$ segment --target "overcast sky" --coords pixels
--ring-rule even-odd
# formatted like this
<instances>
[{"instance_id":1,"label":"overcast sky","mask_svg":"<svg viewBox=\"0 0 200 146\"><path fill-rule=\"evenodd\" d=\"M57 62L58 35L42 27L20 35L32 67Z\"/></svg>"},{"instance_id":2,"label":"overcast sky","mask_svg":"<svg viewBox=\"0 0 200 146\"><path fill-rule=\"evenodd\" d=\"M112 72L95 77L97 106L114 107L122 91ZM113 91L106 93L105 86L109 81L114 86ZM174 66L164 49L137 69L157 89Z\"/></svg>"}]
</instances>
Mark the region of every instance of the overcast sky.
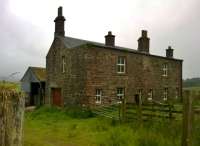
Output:
<instances>
[{"instance_id":1,"label":"overcast sky","mask_svg":"<svg viewBox=\"0 0 200 146\"><path fill-rule=\"evenodd\" d=\"M200 69L199 65L200 61L200 0L0 0L0 55L0 80L4 77L8 78L9 75L15 72L21 72L10 78L21 78L28 67L29 66L45 66L45 58L54 37L54 23L53 21L57 14L57 9L59 6L63 6L63 13L66 19L65 28L66 36L74 37L89 40L96 41L104 43L104 37L110 29L116 37L116 45L130 48L137 49L137 40L140 35L142 29L146 29L151 40L150 45L150 53L165 56L165 50L170 44L174 50L174 56L184 60L183 71L183 78L200 77Z\"/></svg>"}]
</instances>

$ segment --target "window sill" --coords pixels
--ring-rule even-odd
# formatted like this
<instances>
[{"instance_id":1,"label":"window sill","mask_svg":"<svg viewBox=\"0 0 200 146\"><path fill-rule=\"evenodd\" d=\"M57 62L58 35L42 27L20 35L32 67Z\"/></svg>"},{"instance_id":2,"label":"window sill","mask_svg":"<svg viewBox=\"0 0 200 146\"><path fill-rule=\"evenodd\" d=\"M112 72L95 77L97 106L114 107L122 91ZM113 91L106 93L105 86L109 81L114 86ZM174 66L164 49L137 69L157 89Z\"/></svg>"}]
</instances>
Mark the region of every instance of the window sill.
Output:
<instances>
[{"instance_id":1,"label":"window sill","mask_svg":"<svg viewBox=\"0 0 200 146\"><path fill-rule=\"evenodd\" d=\"M117 72L116 74L120 76L124 76L128 74L126 73L121 73Z\"/></svg>"},{"instance_id":2,"label":"window sill","mask_svg":"<svg viewBox=\"0 0 200 146\"><path fill-rule=\"evenodd\" d=\"M97 104L101 104L101 102L94 102Z\"/></svg>"},{"instance_id":3,"label":"window sill","mask_svg":"<svg viewBox=\"0 0 200 146\"><path fill-rule=\"evenodd\" d=\"M168 75L162 75L162 77L168 77Z\"/></svg>"}]
</instances>

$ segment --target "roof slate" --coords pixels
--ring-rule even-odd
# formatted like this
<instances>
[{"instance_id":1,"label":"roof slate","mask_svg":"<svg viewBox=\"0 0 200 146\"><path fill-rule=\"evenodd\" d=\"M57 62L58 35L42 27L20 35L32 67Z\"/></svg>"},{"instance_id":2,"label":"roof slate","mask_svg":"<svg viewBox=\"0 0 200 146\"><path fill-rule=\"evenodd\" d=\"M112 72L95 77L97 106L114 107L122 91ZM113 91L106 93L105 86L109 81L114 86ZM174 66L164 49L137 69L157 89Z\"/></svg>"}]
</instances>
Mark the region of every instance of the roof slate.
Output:
<instances>
[{"instance_id":1,"label":"roof slate","mask_svg":"<svg viewBox=\"0 0 200 146\"><path fill-rule=\"evenodd\" d=\"M92 45L106 48L111 49L117 50L130 52L139 54L149 56L161 58L169 60L183 61L184 60L173 58L169 58L162 56L155 55L147 53L141 52L140 52L137 50L129 48L117 46L107 46L103 43L102 43L91 41L80 39L69 37L68 36L62 37L56 36L62 40L66 48L76 48L76 47L89 44Z\"/></svg>"},{"instance_id":2,"label":"roof slate","mask_svg":"<svg viewBox=\"0 0 200 146\"><path fill-rule=\"evenodd\" d=\"M90 44L103 47L109 47L103 43L102 43L91 41L80 39L70 37L66 37L62 38L64 37L58 37L62 39L64 43L67 48L73 48L83 45ZM133 49L117 46L113 46L115 47L109 46L110 48L122 50L133 51L131 52L136 52L138 51Z\"/></svg>"},{"instance_id":3,"label":"roof slate","mask_svg":"<svg viewBox=\"0 0 200 146\"><path fill-rule=\"evenodd\" d=\"M46 81L46 68L38 67L30 67L30 68L33 72L39 81Z\"/></svg>"}]
</instances>

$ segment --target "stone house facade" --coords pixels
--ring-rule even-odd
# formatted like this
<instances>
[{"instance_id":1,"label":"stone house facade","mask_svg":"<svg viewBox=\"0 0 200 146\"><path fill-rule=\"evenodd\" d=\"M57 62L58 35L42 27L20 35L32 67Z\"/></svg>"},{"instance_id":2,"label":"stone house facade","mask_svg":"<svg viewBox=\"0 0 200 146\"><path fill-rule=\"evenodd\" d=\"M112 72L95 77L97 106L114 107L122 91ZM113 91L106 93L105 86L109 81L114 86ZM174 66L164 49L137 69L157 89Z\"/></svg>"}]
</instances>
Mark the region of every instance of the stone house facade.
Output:
<instances>
[{"instance_id":1,"label":"stone house facade","mask_svg":"<svg viewBox=\"0 0 200 146\"><path fill-rule=\"evenodd\" d=\"M46 57L46 70L47 74L46 89L46 97L45 102L48 104L52 104L62 106L73 104L86 105L91 107L100 105L111 104L117 102L123 98L128 102L135 102L137 96L144 102L148 100L164 101L175 100L182 95L182 60L173 58L173 50L170 46L166 51L166 57L149 54L150 39L148 38L147 31L142 30L142 34L138 41L138 49L136 50L123 47L119 47L115 45L115 37L110 31L105 37L105 43L100 43L78 39L65 36L64 25L65 19L62 15L62 7L58 7L58 15L54 22L55 22L55 37L53 42Z\"/></svg>"}]
</instances>

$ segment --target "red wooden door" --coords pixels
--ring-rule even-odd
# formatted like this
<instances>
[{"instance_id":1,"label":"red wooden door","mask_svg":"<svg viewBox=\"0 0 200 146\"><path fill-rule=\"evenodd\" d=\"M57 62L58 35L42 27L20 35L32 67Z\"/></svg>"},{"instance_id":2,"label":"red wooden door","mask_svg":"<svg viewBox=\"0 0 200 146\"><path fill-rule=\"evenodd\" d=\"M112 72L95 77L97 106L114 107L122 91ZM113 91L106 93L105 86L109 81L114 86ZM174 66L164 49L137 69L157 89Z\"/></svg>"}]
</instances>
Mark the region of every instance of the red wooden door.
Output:
<instances>
[{"instance_id":1,"label":"red wooden door","mask_svg":"<svg viewBox=\"0 0 200 146\"><path fill-rule=\"evenodd\" d=\"M62 106L61 92L61 89L59 88L53 88L52 91L53 105L58 106Z\"/></svg>"}]
</instances>

